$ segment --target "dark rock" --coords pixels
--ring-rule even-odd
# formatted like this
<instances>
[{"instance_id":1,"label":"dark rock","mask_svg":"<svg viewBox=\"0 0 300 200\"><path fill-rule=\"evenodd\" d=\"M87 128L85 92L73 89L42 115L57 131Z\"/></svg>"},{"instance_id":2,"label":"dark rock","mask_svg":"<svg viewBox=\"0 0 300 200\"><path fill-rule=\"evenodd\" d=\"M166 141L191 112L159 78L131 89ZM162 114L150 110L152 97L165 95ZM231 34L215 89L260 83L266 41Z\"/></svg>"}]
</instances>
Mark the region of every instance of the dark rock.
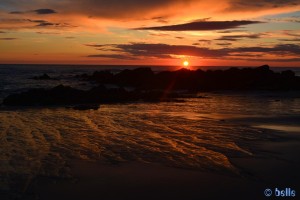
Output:
<instances>
[{"instance_id":1,"label":"dark rock","mask_svg":"<svg viewBox=\"0 0 300 200\"><path fill-rule=\"evenodd\" d=\"M269 65L263 65L255 69L258 70L265 71L269 71L270 69Z\"/></svg>"},{"instance_id":2,"label":"dark rock","mask_svg":"<svg viewBox=\"0 0 300 200\"><path fill-rule=\"evenodd\" d=\"M195 98L198 91L227 90L300 90L300 77L295 76L295 73L291 71L285 71L281 73L276 73L271 70L267 64L257 68L232 68L225 70L209 70L205 71L199 70L194 71L185 69L174 71L166 71L155 73L149 68L140 68L132 70L124 70L116 75L108 71L96 72L91 76L87 75L82 75L86 80L99 82L100 85L89 90L79 90L66 86L60 85L51 89L33 89L23 93L10 95L3 100L3 105L20 105L24 106L31 105L83 105L107 103L116 103L142 101L150 102L171 101L180 98ZM107 83L117 87L109 89L104 86ZM130 85L134 90L128 91L123 88ZM88 108L88 106L79 106L78 109Z\"/></svg>"},{"instance_id":3,"label":"dark rock","mask_svg":"<svg viewBox=\"0 0 300 200\"><path fill-rule=\"evenodd\" d=\"M99 72L95 72L92 76L84 75L83 76L85 80L94 81L103 84L108 84L117 85L121 87L128 86L136 88L138 90L162 90L171 91L175 90L200 91L223 90L300 90L300 77L295 76L295 73L291 71L285 71L281 73L274 73L267 64L257 68L239 68L233 67L226 70L210 70L204 71L199 69L195 71L184 69L173 71L164 71L155 73L149 68L140 68L132 70L124 70L117 74L113 74L107 71Z\"/></svg>"},{"instance_id":4,"label":"dark rock","mask_svg":"<svg viewBox=\"0 0 300 200\"><path fill-rule=\"evenodd\" d=\"M281 74L284 78L292 78L296 75L295 74L293 71L289 70L284 70L286 71L282 71Z\"/></svg>"},{"instance_id":5,"label":"dark rock","mask_svg":"<svg viewBox=\"0 0 300 200\"><path fill-rule=\"evenodd\" d=\"M87 100L84 96L85 92L80 90L75 89L67 86L60 85L50 89L32 89L26 92L25 92L18 94L14 94L10 95L3 100L3 104L6 105L12 105L10 106L17 105L25 106L38 105L51 105L70 104L83 103L87 101Z\"/></svg>"},{"instance_id":6,"label":"dark rock","mask_svg":"<svg viewBox=\"0 0 300 200\"><path fill-rule=\"evenodd\" d=\"M124 70L114 76L114 82L119 85L123 86L127 86L140 87L146 84L154 78L154 72L150 69L152 68L136 68L138 69L130 70Z\"/></svg>"},{"instance_id":7,"label":"dark rock","mask_svg":"<svg viewBox=\"0 0 300 200\"><path fill-rule=\"evenodd\" d=\"M71 107L75 110L98 110L100 106L98 105L100 104L80 104L82 105L78 105Z\"/></svg>"},{"instance_id":8,"label":"dark rock","mask_svg":"<svg viewBox=\"0 0 300 200\"><path fill-rule=\"evenodd\" d=\"M57 80L59 79L51 78L48 74L44 74L40 76L36 76L30 79L39 80Z\"/></svg>"},{"instance_id":9,"label":"dark rock","mask_svg":"<svg viewBox=\"0 0 300 200\"><path fill-rule=\"evenodd\" d=\"M96 109L98 104L105 103L117 103L138 101L155 102L164 101L168 101L172 98L178 98L181 96L176 93L170 93L163 91L127 91L122 88L107 89L103 86L99 86L86 91L82 90L75 89L67 86L60 85L50 89L32 89L28 91L17 94L10 95L3 100L3 105L10 106L35 106L58 105L77 105L73 107L80 110L91 109Z\"/></svg>"}]
</instances>

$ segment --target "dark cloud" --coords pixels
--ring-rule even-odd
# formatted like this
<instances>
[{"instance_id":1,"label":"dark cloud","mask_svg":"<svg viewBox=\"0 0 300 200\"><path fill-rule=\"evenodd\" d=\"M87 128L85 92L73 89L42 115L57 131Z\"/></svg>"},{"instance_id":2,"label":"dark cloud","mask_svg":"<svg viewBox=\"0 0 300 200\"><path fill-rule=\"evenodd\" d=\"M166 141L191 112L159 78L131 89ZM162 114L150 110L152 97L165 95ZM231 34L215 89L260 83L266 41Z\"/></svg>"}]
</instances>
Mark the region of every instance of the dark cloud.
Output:
<instances>
[{"instance_id":1,"label":"dark cloud","mask_svg":"<svg viewBox=\"0 0 300 200\"><path fill-rule=\"evenodd\" d=\"M184 37L183 37L182 37L179 36L174 38L178 39L184 39Z\"/></svg>"},{"instance_id":2,"label":"dark cloud","mask_svg":"<svg viewBox=\"0 0 300 200\"><path fill-rule=\"evenodd\" d=\"M47 21L43 20L35 20L27 19L27 21L35 23L47 23Z\"/></svg>"},{"instance_id":3,"label":"dark cloud","mask_svg":"<svg viewBox=\"0 0 300 200\"><path fill-rule=\"evenodd\" d=\"M26 20L33 23L37 23L36 27L51 27L60 28L64 28L77 27L72 25L71 24L65 23L53 23L48 21L42 20L34 20L28 19Z\"/></svg>"},{"instance_id":4,"label":"dark cloud","mask_svg":"<svg viewBox=\"0 0 300 200\"><path fill-rule=\"evenodd\" d=\"M159 17L155 17L151 18L151 20L155 20L156 22L163 23L168 23L168 20L166 20L166 17L160 16Z\"/></svg>"},{"instance_id":5,"label":"dark cloud","mask_svg":"<svg viewBox=\"0 0 300 200\"><path fill-rule=\"evenodd\" d=\"M277 55L287 55L291 54L296 55L300 55L300 46L295 44L279 44L272 47L241 47L234 49L238 52L256 52L267 53Z\"/></svg>"},{"instance_id":6,"label":"dark cloud","mask_svg":"<svg viewBox=\"0 0 300 200\"><path fill-rule=\"evenodd\" d=\"M43 8L45 9L38 9L30 11L13 11L9 13L12 14L21 14L32 13L32 12L39 15L54 14L58 13L54 10L52 9Z\"/></svg>"},{"instance_id":7,"label":"dark cloud","mask_svg":"<svg viewBox=\"0 0 300 200\"><path fill-rule=\"evenodd\" d=\"M223 36L215 40L230 41L235 41L243 39L257 39L262 38L260 37L264 34L251 34L247 35L233 35Z\"/></svg>"},{"instance_id":8,"label":"dark cloud","mask_svg":"<svg viewBox=\"0 0 300 200\"><path fill-rule=\"evenodd\" d=\"M295 38L291 39L279 39L279 41L290 42L300 42L300 38Z\"/></svg>"},{"instance_id":9,"label":"dark cloud","mask_svg":"<svg viewBox=\"0 0 300 200\"><path fill-rule=\"evenodd\" d=\"M259 58L264 56L261 54L256 54L242 53L235 53L231 55L230 58L238 57L248 57L244 59L253 58ZM240 58L242 59L244 58Z\"/></svg>"},{"instance_id":10,"label":"dark cloud","mask_svg":"<svg viewBox=\"0 0 300 200\"><path fill-rule=\"evenodd\" d=\"M132 44L124 44L114 45L119 51L124 52L125 52L132 55L133 56L143 56L156 57L161 58L168 57L171 55L188 55L192 56L209 57L223 57L228 55L228 53L224 48L222 51L214 49L204 48L193 46L183 45L179 45L157 44L135 43L130 43Z\"/></svg>"},{"instance_id":11,"label":"dark cloud","mask_svg":"<svg viewBox=\"0 0 300 200\"><path fill-rule=\"evenodd\" d=\"M59 24L60 23L54 24L56 23L46 22L42 22L42 23L37 24L39 25L35 25L39 27L52 26L58 26Z\"/></svg>"},{"instance_id":12,"label":"dark cloud","mask_svg":"<svg viewBox=\"0 0 300 200\"><path fill-rule=\"evenodd\" d=\"M135 28L134 30L150 30L169 31L200 31L217 30L228 29L239 28L244 25L263 23L259 21L242 20L240 21L236 20L234 21L197 21L188 23L173 25L166 26L146 27Z\"/></svg>"},{"instance_id":13,"label":"dark cloud","mask_svg":"<svg viewBox=\"0 0 300 200\"><path fill-rule=\"evenodd\" d=\"M201 39L197 40L203 44L205 44L209 45L213 42L211 40L203 39Z\"/></svg>"},{"instance_id":14,"label":"dark cloud","mask_svg":"<svg viewBox=\"0 0 300 200\"><path fill-rule=\"evenodd\" d=\"M60 25L58 24L53 23L43 20L34 20L28 19L28 21L33 23L37 23L37 25L35 26L42 27L49 26Z\"/></svg>"},{"instance_id":15,"label":"dark cloud","mask_svg":"<svg viewBox=\"0 0 300 200\"><path fill-rule=\"evenodd\" d=\"M230 0L229 5L228 11L242 11L246 10L248 11L261 10L273 8L293 7L294 6L300 5L300 1L298 0L254 0L250 1L240 0Z\"/></svg>"},{"instance_id":16,"label":"dark cloud","mask_svg":"<svg viewBox=\"0 0 300 200\"><path fill-rule=\"evenodd\" d=\"M243 30L226 30L224 31L218 31L218 33L232 33L239 32L243 32Z\"/></svg>"},{"instance_id":17,"label":"dark cloud","mask_svg":"<svg viewBox=\"0 0 300 200\"><path fill-rule=\"evenodd\" d=\"M289 36L300 37L300 34L293 33L289 32L284 33Z\"/></svg>"},{"instance_id":18,"label":"dark cloud","mask_svg":"<svg viewBox=\"0 0 300 200\"><path fill-rule=\"evenodd\" d=\"M26 12L17 11L14 11L10 12L10 14L24 14Z\"/></svg>"},{"instance_id":19,"label":"dark cloud","mask_svg":"<svg viewBox=\"0 0 300 200\"><path fill-rule=\"evenodd\" d=\"M232 44L230 43L216 43L217 45L222 46L228 46Z\"/></svg>"},{"instance_id":20,"label":"dark cloud","mask_svg":"<svg viewBox=\"0 0 300 200\"><path fill-rule=\"evenodd\" d=\"M0 40L4 40L8 41L13 40L17 40L19 38L0 38Z\"/></svg>"},{"instance_id":21,"label":"dark cloud","mask_svg":"<svg viewBox=\"0 0 300 200\"><path fill-rule=\"evenodd\" d=\"M290 58L288 59L259 59L263 61L263 60L266 61L272 61L275 62L273 61L278 62L296 62L300 61L300 58Z\"/></svg>"},{"instance_id":22,"label":"dark cloud","mask_svg":"<svg viewBox=\"0 0 300 200\"><path fill-rule=\"evenodd\" d=\"M130 56L130 55L114 54L97 54L95 55L89 55L86 57L95 58L109 58L114 59L129 60L137 60L137 58L135 57Z\"/></svg>"},{"instance_id":23,"label":"dark cloud","mask_svg":"<svg viewBox=\"0 0 300 200\"><path fill-rule=\"evenodd\" d=\"M95 44L84 44L85 46L98 48L105 47L109 45Z\"/></svg>"},{"instance_id":24,"label":"dark cloud","mask_svg":"<svg viewBox=\"0 0 300 200\"><path fill-rule=\"evenodd\" d=\"M199 20L195 20L192 22L200 22L207 21L211 19L211 17L205 17L207 18L197 19Z\"/></svg>"},{"instance_id":25,"label":"dark cloud","mask_svg":"<svg viewBox=\"0 0 300 200\"><path fill-rule=\"evenodd\" d=\"M200 42L212 42L210 40L202 39L197 40Z\"/></svg>"},{"instance_id":26,"label":"dark cloud","mask_svg":"<svg viewBox=\"0 0 300 200\"><path fill-rule=\"evenodd\" d=\"M194 46L184 45L155 44L143 43L131 43L129 44L122 44L106 45L115 49L114 52L120 52L115 55L123 55L130 56L134 58L146 57L161 58L171 58L175 55L183 55L199 57L219 59L238 59L244 57L264 57L267 55L271 55L279 57L288 56L293 57L290 59L298 58L300 54L300 46L293 44L284 44L276 45L272 47L246 47L228 48L210 49L212 48ZM101 53L99 57L103 57ZM94 55L93 58L98 56Z\"/></svg>"},{"instance_id":27,"label":"dark cloud","mask_svg":"<svg viewBox=\"0 0 300 200\"><path fill-rule=\"evenodd\" d=\"M0 30L0 34L3 34L7 32L1 31Z\"/></svg>"},{"instance_id":28,"label":"dark cloud","mask_svg":"<svg viewBox=\"0 0 300 200\"><path fill-rule=\"evenodd\" d=\"M39 31L35 33L40 34L45 34L54 35L58 35L62 33L54 32L43 32Z\"/></svg>"},{"instance_id":29,"label":"dark cloud","mask_svg":"<svg viewBox=\"0 0 300 200\"><path fill-rule=\"evenodd\" d=\"M75 39L75 37L69 36L64 38L68 39Z\"/></svg>"},{"instance_id":30,"label":"dark cloud","mask_svg":"<svg viewBox=\"0 0 300 200\"><path fill-rule=\"evenodd\" d=\"M45 23L41 23L36 26L39 27L46 27L61 28L73 28L77 27L67 23L55 23L47 22Z\"/></svg>"},{"instance_id":31,"label":"dark cloud","mask_svg":"<svg viewBox=\"0 0 300 200\"><path fill-rule=\"evenodd\" d=\"M291 17L289 18L265 18L266 21L271 22L281 22L296 23L300 23L300 19L299 18Z\"/></svg>"},{"instance_id":32,"label":"dark cloud","mask_svg":"<svg viewBox=\"0 0 300 200\"><path fill-rule=\"evenodd\" d=\"M164 36L170 36L170 34L156 33L152 33L149 35L154 36L161 36L159 37Z\"/></svg>"},{"instance_id":33,"label":"dark cloud","mask_svg":"<svg viewBox=\"0 0 300 200\"><path fill-rule=\"evenodd\" d=\"M46 14L53 14L58 13L54 10L50 9L39 9L32 11L35 12L37 14L43 15Z\"/></svg>"},{"instance_id":34,"label":"dark cloud","mask_svg":"<svg viewBox=\"0 0 300 200\"><path fill-rule=\"evenodd\" d=\"M271 62L284 62L282 63L287 62L296 62L300 61L300 58L283 58L279 59L281 58L276 59L272 58L273 59L261 58L256 57L255 60L256 61ZM249 61L249 58L240 58L237 60L244 60ZM237 59L232 59L235 60Z\"/></svg>"}]
</instances>

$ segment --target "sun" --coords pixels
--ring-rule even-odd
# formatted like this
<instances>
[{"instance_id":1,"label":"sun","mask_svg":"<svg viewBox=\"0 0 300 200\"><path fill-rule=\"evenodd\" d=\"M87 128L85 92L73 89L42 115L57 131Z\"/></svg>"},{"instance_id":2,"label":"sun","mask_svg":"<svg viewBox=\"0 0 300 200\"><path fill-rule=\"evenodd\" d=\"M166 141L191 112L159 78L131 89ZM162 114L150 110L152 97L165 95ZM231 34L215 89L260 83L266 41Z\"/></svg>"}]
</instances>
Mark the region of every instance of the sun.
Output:
<instances>
[{"instance_id":1,"label":"sun","mask_svg":"<svg viewBox=\"0 0 300 200\"><path fill-rule=\"evenodd\" d=\"M183 65L186 69L189 65L189 61L184 61L183 64Z\"/></svg>"}]
</instances>

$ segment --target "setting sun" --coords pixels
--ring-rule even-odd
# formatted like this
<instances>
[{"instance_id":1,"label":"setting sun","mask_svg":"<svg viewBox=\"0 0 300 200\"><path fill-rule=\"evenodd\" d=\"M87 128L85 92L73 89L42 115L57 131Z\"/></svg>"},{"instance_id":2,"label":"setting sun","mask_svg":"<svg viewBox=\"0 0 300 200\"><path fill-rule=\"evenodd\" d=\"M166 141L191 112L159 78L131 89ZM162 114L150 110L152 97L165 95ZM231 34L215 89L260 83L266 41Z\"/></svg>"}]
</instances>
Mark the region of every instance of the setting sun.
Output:
<instances>
[{"instance_id":1,"label":"setting sun","mask_svg":"<svg viewBox=\"0 0 300 200\"><path fill-rule=\"evenodd\" d=\"M183 64L184 67L188 67L189 66L189 62L188 61L184 61Z\"/></svg>"}]
</instances>

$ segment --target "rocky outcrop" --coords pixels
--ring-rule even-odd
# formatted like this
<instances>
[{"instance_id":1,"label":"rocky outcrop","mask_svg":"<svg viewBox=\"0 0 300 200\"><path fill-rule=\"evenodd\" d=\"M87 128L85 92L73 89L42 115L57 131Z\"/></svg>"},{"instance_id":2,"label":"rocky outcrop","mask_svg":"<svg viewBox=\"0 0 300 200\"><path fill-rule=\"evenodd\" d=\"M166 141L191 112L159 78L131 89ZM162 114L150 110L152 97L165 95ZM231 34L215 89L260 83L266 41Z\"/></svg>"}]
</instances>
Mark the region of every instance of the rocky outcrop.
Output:
<instances>
[{"instance_id":1,"label":"rocky outcrop","mask_svg":"<svg viewBox=\"0 0 300 200\"><path fill-rule=\"evenodd\" d=\"M39 80L59 80L55 78L51 78L48 74L44 74L40 76L35 76L30 79Z\"/></svg>"},{"instance_id":2,"label":"rocky outcrop","mask_svg":"<svg viewBox=\"0 0 300 200\"><path fill-rule=\"evenodd\" d=\"M166 71L155 73L149 68L140 68L132 70L127 69L117 74L113 74L108 71L96 72L92 75L83 75L84 80L97 82L103 84L114 84L122 87L125 86L131 86L141 90L152 90L156 89L161 90L182 90L199 91L222 90L300 90L300 77L295 76L294 72L289 70L278 73L273 72L268 65L264 65L257 68L232 68L225 70L210 70L204 71L200 69L194 71L185 69L174 71Z\"/></svg>"},{"instance_id":3,"label":"rocky outcrop","mask_svg":"<svg viewBox=\"0 0 300 200\"><path fill-rule=\"evenodd\" d=\"M176 93L166 93L163 91L127 91L122 88L111 89L107 89L103 86L94 87L90 90L80 90L72 88L67 86L60 85L50 89L32 89L28 91L17 94L10 95L4 99L2 104L8 106L35 106L58 105L74 105L73 109L74 108L79 110L92 109L96 108L95 104L96 105L108 103L117 103L139 101L155 102L160 101L170 101L174 98L178 98L182 96Z\"/></svg>"},{"instance_id":4,"label":"rocky outcrop","mask_svg":"<svg viewBox=\"0 0 300 200\"><path fill-rule=\"evenodd\" d=\"M300 90L300 77L295 76L294 72L290 71L285 71L280 73L276 73L270 70L269 66L265 65L257 68L232 68L225 70L205 71L199 70L193 71L185 69L174 71L166 71L155 73L149 68L142 68L131 70L124 70L116 75L108 71L96 72L90 76L85 74L79 78L99 83L99 85L89 90L82 90L76 89L66 86L60 85L51 89L32 89L26 92L10 95L4 99L3 104L8 106L57 105L75 105L75 109L81 110L92 109L97 109L97 105L107 103L115 103L144 101L148 102L169 101L174 101L178 98L193 97L199 91L224 90ZM104 85L106 84L113 84L119 86L108 90ZM128 91L123 88L126 86L131 86L136 89Z\"/></svg>"}]
</instances>

